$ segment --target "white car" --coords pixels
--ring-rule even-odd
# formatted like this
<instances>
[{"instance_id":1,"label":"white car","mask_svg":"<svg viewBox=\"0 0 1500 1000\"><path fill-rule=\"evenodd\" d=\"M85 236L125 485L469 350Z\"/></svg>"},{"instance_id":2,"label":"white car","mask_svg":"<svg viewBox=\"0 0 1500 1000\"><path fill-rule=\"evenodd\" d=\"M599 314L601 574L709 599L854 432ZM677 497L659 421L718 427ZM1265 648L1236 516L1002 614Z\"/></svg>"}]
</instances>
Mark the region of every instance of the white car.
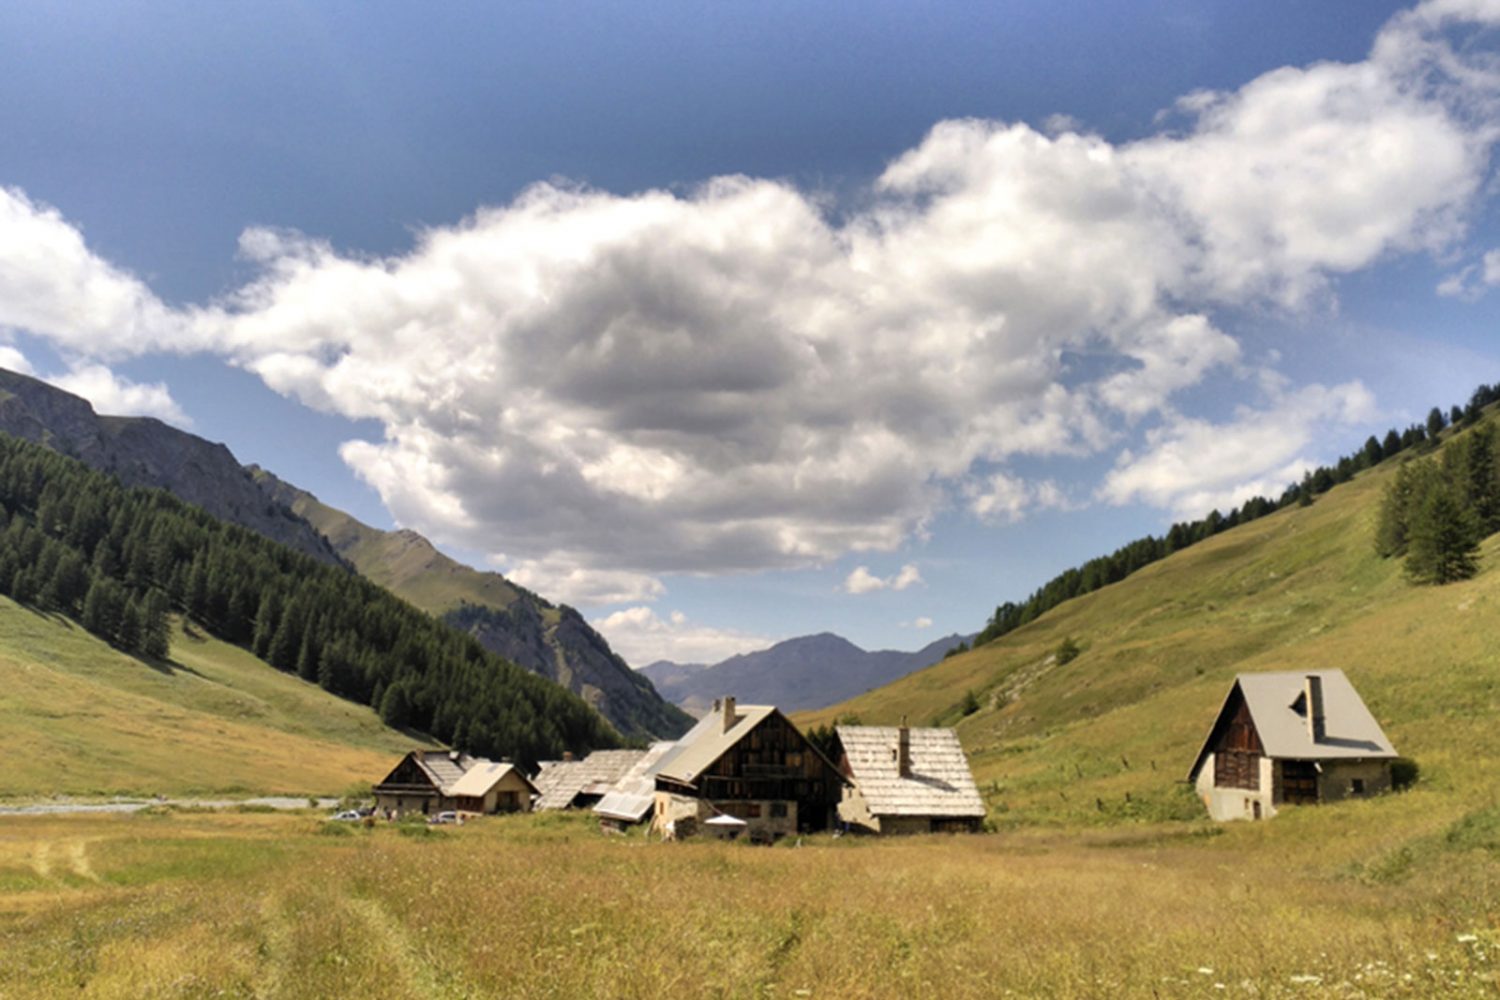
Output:
<instances>
[{"instance_id":1,"label":"white car","mask_svg":"<svg viewBox=\"0 0 1500 1000\"><path fill-rule=\"evenodd\" d=\"M331 818L335 821L359 821L363 818L358 811L351 810L347 810L338 813Z\"/></svg>"}]
</instances>

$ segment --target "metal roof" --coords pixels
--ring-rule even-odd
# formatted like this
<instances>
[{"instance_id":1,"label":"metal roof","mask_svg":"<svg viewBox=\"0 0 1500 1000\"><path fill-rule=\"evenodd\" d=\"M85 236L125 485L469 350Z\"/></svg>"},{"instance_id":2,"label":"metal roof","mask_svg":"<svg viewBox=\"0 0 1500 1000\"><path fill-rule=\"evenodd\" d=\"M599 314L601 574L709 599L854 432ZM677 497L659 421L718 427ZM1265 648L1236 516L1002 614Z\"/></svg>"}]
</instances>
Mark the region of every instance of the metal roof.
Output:
<instances>
[{"instance_id":1,"label":"metal roof","mask_svg":"<svg viewBox=\"0 0 1500 1000\"><path fill-rule=\"evenodd\" d=\"M752 705L736 705L734 723L726 732L724 728L724 716L721 710L710 712L682 737L661 763L655 773L680 783L691 784L705 770L776 710L774 706Z\"/></svg>"},{"instance_id":2,"label":"metal roof","mask_svg":"<svg viewBox=\"0 0 1500 1000\"><path fill-rule=\"evenodd\" d=\"M603 794L645 754L643 750L599 750L580 761L543 762L534 783L541 794L533 807L539 810L567 809L580 794Z\"/></svg>"},{"instance_id":3,"label":"metal roof","mask_svg":"<svg viewBox=\"0 0 1500 1000\"><path fill-rule=\"evenodd\" d=\"M530 781L511 763L501 763L477 758L470 767L445 793L451 797L467 797L482 798L510 773L515 772L527 786L534 787Z\"/></svg>"},{"instance_id":4,"label":"metal roof","mask_svg":"<svg viewBox=\"0 0 1500 1000\"><path fill-rule=\"evenodd\" d=\"M855 784L873 816L897 816L982 817L987 813L956 733L950 728L909 728L910 767L908 775L901 775L897 755L900 729L892 727L839 726L836 730Z\"/></svg>"},{"instance_id":5,"label":"metal roof","mask_svg":"<svg viewBox=\"0 0 1500 1000\"><path fill-rule=\"evenodd\" d=\"M1341 669L1328 670L1248 673L1238 675L1189 773L1189 780L1195 780L1201 764L1209 752L1213 734L1238 689L1242 693L1267 758L1306 760L1395 758L1396 751ZM1315 742L1307 720L1306 689L1308 676L1320 677L1323 697L1325 724L1323 737Z\"/></svg>"},{"instance_id":6,"label":"metal roof","mask_svg":"<svg viewBox=\"0 0 1500 1000\"><path fill-rule=\"evenodd\" d=\"M657 769L666 756L677 745L672 741L660 741L652 744L636 763L612 787L592 810L600 816L631 822L642 822L654 806L654 780Z\"/></svg>"}]
</instances>

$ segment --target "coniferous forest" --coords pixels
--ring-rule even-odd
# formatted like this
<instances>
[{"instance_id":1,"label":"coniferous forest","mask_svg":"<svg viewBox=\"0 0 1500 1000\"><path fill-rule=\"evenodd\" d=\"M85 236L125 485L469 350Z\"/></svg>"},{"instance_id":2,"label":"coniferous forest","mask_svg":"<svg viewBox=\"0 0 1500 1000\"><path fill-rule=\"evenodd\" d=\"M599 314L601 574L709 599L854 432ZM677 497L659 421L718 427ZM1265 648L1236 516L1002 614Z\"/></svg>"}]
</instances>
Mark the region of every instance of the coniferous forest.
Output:
<instances>
[{"instance_id":1,"label":"coniferous forest","mask_svg":"<svg viewBox=\"0 0 1500 1000\"><path fill-rule=\"evenodd\" d=\"M64 615L124 651L158 661L169 655L170 613L177 612L224 640L247 648L278 669L295 674L349 700L373 706L391 726L408 727L475 754L530 763L575 751L618 745L618 736L582 699L485 650L477 643L364 579L216 519L163 490L134 488L38 445L0 433L0 592L33 609Z\"/></svg>"}]
</instances>

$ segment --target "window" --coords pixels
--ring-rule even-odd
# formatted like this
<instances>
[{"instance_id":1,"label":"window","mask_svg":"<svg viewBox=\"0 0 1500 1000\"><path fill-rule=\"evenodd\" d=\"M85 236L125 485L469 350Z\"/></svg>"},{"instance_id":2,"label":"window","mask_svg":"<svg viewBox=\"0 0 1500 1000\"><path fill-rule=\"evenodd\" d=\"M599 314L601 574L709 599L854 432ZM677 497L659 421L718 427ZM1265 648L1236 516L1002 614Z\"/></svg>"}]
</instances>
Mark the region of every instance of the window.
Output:
<instances>
[{"instance_id":1,"label":"window","mask_svg":"<svg viewBox=\"0 0 1500 1000\"><path fill-rule=\"evenodd\" d=\"M1359 796L1365 794L1365 783L1363 778L1352 778L1350 782L1350 791L1352 795Z\"/></svg>"},{"instance_id":2,"label":"window","mask_svg":"<svg viewBox=\"0 0 1500 1000\"><path fill-rule=\"evenodd\" d=\"M787 805L785 801L774 801L770 803L770 817L775 818L785 818L787 815Z\"/></svg>"},{"instance_id":3,"label":"window","mask_svg":"<svg viewBox=\"0 0 1500 1000\"><path fill-rule=\"evenodd\" d=\"M742 818L749 819L761 818L761 805L757 802L746 803Z\"/></svg>"}]
</instances>

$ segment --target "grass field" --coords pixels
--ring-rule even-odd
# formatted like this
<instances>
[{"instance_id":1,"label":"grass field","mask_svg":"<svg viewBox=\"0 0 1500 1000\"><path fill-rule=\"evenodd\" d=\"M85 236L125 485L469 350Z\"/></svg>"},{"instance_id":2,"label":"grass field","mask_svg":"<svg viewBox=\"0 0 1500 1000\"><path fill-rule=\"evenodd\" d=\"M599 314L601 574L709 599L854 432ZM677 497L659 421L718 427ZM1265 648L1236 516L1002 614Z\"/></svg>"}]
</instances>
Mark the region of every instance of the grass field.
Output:
<instances>
[{"instance_id":1,"label":"grass field","mask_svg":"<svg viewBox=\"0 0 1500 1000\"><path fill-rule=\"evenodd\" d=\"M265 665L243 650L180 627L173 636L170 663L149 663L120 653L64 618L37 613L0 597L0 760L0 799L50 795L339 793L355 782L378 780L398 756L421 742L385 727L369 708L352 704Z\"/></svg>"},{"instance_id":2,"label":"grass field","mask_svg":"<svg viewBox=\"0 0 1500 1000\"><path fill-rule=\"evenodd\" d=\"M173 813L124 817L7 818L0 823L0 994L7 997L478 997L1203 997L1494 996L1497 989L1500 812L1456 835L1449 826L1397 856L1375 850L1386 809L1420 811L1422 801L1393 799L1293 812L1268 825L1157 824L1110 831L1046 831L882 841L811 837L801 846L762 848L720 843L665 844L599 835L585 816L542 815L485 820L429 836L410 836L390 825L331 833L311 815Z\"/></svg>"},{"instance_id":3,"label":"grass field","mask_svg":"<svg viewBox=\"0 0 1500 1000\"><path fill-rule=\"evenodd\" d=\"M1399 561L1377 559L1370 544L1380 496L1396 465L1390 461L1323 496L1309 508L1290 508L1198 544L1102 590L1075 600L987 646L955 657L839 706L797 717L806 726L852 711L868 724L893 724L904 714L914 723L956 725L997 823L1008 824L1110 824L1121 820L1194 819L1202 808L1182 781L1237 672L1338 667L1346 672L1400 752L1418 762L1427 788L1444 791L1432 807L1452 820L1473 800L1493 800L1500 780L1500 643L1500 535L1484 543L1479 577L1443 587L1417 587L1404 582ZM1060 666L1052 653L1070 635L1084 648L1074 661ZM974 691L982 708L965 718L959 709L967 691Z\"/></svg>"}]
</instances>

